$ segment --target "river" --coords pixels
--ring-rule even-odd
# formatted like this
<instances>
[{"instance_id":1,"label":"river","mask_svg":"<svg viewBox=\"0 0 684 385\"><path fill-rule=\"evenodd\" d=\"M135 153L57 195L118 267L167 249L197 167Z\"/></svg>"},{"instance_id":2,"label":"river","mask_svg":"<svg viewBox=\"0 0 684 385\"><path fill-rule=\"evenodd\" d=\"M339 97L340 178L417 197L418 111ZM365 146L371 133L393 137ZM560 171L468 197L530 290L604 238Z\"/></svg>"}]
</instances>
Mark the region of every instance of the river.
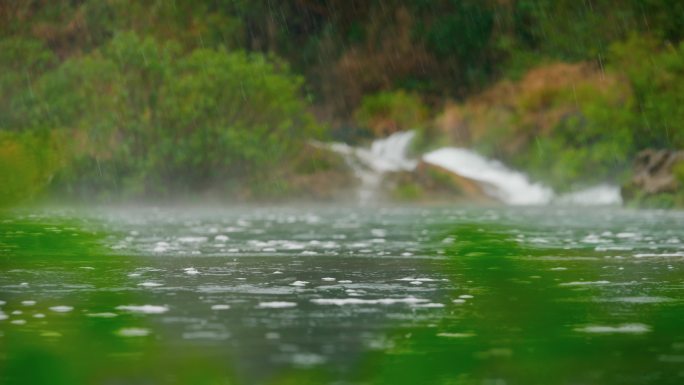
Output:
<instances>
[{"instance_id":1,"label":"river","mask_svg":"<svg viewBox=\"0 0 684 385\"><path fill-rule=\"evenodd\" d=\"M590 207L256 207L158 207L48 208L14 211L0 219L0 384L484 384L488 385L573 384L682 384L684 375L684 213Z\"/></svg>"}]
</instances>

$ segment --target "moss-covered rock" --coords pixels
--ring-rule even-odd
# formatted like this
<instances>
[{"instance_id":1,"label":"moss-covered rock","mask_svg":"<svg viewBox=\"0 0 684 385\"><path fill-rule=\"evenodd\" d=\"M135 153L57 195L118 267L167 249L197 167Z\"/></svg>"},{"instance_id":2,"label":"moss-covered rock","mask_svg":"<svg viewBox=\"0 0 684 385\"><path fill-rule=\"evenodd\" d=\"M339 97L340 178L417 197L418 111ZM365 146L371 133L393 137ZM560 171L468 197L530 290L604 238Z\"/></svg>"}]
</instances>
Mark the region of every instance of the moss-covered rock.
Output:
<instances>
[{"instance_id":1,"label":"moss-covered rock","mask_svg":"<svg viewBox=\"0 0 684 385\"><path fill-rule=\"evenodd\" d=\"M480 184L470 179L463 177L437 166L421 161L414 170L391 173L387 175L383 183L383 188L390 199L397 201L407 201L429 203L466 201L470 202L487 203L494 202L484 192Z\"/></svg>"}]
</instances>

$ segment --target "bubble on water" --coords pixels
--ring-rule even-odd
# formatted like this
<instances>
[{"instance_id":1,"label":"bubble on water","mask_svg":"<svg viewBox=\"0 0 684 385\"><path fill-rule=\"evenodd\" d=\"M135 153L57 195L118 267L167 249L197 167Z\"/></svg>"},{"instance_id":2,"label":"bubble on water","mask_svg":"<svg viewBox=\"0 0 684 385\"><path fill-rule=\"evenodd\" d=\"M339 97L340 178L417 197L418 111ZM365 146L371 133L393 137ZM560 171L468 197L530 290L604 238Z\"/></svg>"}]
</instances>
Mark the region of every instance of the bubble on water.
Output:
<instances>
[{"instance_id":1,"label":"bubble on water","mask_svg":"<svg viewBox=\"0 0 684 385\"><path fill-rule=\"evenodd\" d=\"M299 281L299 280L294 282L290 285L294 286L303 287L310 283L307 281Z\"/></svg>"},{"instance_id":2,"label":"bubble on water","mask_svg":"<svg viewBox=\"0 0 684 385\"><path fill-rule=\"evenodd\" d=\"M224 235L218 235L214 237L214 240L218 242L225 242L229 240L230 238L228 236Z\"/></svg>"},{"instance_id":3,"label":"bubble on water","mask_svg":"<svg viewBox=\"0 0 684 385\"><path fill-rule=\"evenodd\" d=\"M44 318L45 318L45 315L41 313L37 313L32 316L35 318L39 318L37 319Z\"/></svg>"},{"instance_id":4,"label":"bubble on water","mask_svg":"<svg viewBox=\"0 0 684 385\"><path fill-rule=\"evenodd\" d=\"M639 323L630 323L626 324L621 324L616 326L600 325L589 325L581 327L575 328L574 330L579 332L588 333L604 334L625 333L629 334L630 333L637 334L646 333L651 331L651 327L647 325Z\"/></svg>"},{"instance_id":5,"label":"bubble on water","mask_svg":"<svg viewBox=\"0 0 684 385\"><path fill-rule=\"evenodd\" d=\"M146 281L146 282L139 283L138 286L149 287L156 287L163 286L163 284L155 282L150 281Z\"/></svg>"},{"instance_id":6,"label":"bubble on water","mask_svg":"<svg viewBox=\"0 0 684 385\"><path fill-rule=\"evenodd\" d=\"M281 339L280 338L280 334L276 332L269 332L265 334L265 338L271 340Z\"/></svg>"},{"instance_id":7,"label":"bubble on water","mask_svg":"<svg viewBox=\"0 0 684 385\"><path fill-rule=\"evenodd\" d=\"M154 252L164 252L168 250L170 246L169 243L161 241L156 243L154 248L153 249Z\"/></svg>"},{"instance_id":8,"label":"bubble on water","mask_svg":"<svg viewBox=\"0 0 684 385\"><path fill-rule=\"evenodd\" d=\"M444 304L438 303L424 303L422 304L416 304L412 305L413 307L426 308L443 308L444 306Z\"/></svg>"},{"instance_id":9,"label":"bubble on water","mask_svg":"<svg viewBox=\"0 0 684 385\"><path fill-rule=\"evenodd\" d=\"M348 280L342 280L338 281L338 283L345 284L349 284L353 282L354 281Z\"/></svg>"},{"instance_id":10,"label":"bubble on water","mask_svg":"<svg viewBox=\"0 0 684 385\"><path fill-rule=\"evenodd\" d=\"M610 284L610 281L605 280L602 280L598 281L576 281L564 283L561 283L560 286L586 286L603 285Z\"/></svg>"},{"instance_id":11,"label":"bubble on water","mask_svg":"<svg viewBox=\"0 0 684 385\"><path fill-rule=\"evenodd\" d=\"M24 313L20 310L14 310L16 311L12 311L11 314L14 315L20 315Z\"/></svg>"},{"instance_id":12,"label":"bubble on water","mask_svg":"<svg viewBox=\"0 0 684 385\"><path fill-rule=\"evenodd\" d=\"M33 300L25 300L21 302L22 305L27 306L34 306L37 302Z\"/></svg>"},{"instance_id":13,"label":"bubble on water","mask_svg":"<svg viewBox=\"0 0 684 385\"><path fill-rule=\"evenodd\" d=\"M324 298L312 299L311 302L320 305L334 305L338 306L351 305L375 305L412 304L423 303L430 302L426 299L422 299L414 297L408 297L404 298L388 298L372 299L350 298Z\"/></svg>"},{"instance_id":14,"label":"bubble on water","mask_svg":"<svg viewBox=\"0 0 684 385\"><path fill-rule=\"evenodd\" d=\"M371 234L376 237L384 237L387 235L387 231L384 229L376 228L371 230Z\"/></svg>"},{"instance_id":15,"label":"bubble on water","mask_svg":"<svg viewBox=\"0 0 684 385\"><path fill-rule=\"evenodd\" d=\"M599 298L595 300L598 302L618 302L639 304L660 303L673 301L673 299L665 297L645 296L635 296L633 297L627 297L605 298Z\"/></svg>"},{"instance_id":16,"label":"bubble on water","mask_svg":"<svg viewBox=\"0 0 684 385\"><path fill-rule=\"evenodd\" d=\"M336 280L336 278L330 277L324 277L323 276L322 281L331 282Z\"/></svg>"},{"instance_id":17,"label":"bubble on water","mask_svg":"<svg viewBox=\"0 0 684 385\"><path fill-rule=\"evenodd\" d=\"M657 357L659 361L667 363L684 363L684 355L661 355Z\"/></svg>"},{"instance_id":18,"label":"bubble on water","mask_svg":"<svg viewBox=\"0 0 684 385\"><path fill-rule=\"evenodd\" d=\"M450 338L467 338L475 336L475 334L473 333L453 333L446 332L442 333L438 333L437 336L441 337Z\"/></svg>"},{"instance_id":19,"label":"bubble on water","mask_svg":"<svg viewBox=\"0 0 684 385\"><path fill-rule=\"evenodd\" d=\"M50 338L57 338L62 337L62 334L58 332L52 331L45 331L41 333L40 336Z\"/></svg>"},{"instance_id":20,"label":"bubble on water","mask_svg":"<svg viewBox=\"0 0 684 385\"><path fill-rule=\"evenodd\" d=\"M183 236L185 237L180 237L178 238L178 242L185 243L200 243L205 242L209 239L208 238L203 236Z\"/></svg>"},{"instance_id":21,"label":"bubble on water","mask_svg":"<svg viewBox=\"0 0 684 385\"><path fill-rule=\"evenodd\" d=\"M216 305L212 305L211 308L213 310L225 310L230 309L230 305L224 304L214 304Z\"/></svg>"},{"instance_id":22,"label":"bubble on water","mask_svg":"<svg viewBox=\"0 0 684 385\"><path fill-rule=\"evenodd\" d=\"M183 269L186 274L191 275L197 275L201 273L196 269L197 268L191 267L189 268L185 268Z\"/></svg>"},{"instance_id":23,"label":"bubble on water","mask_svg":"<svg viewBox=\"0 0 684 385\"><path fill-rule=\"evenodd\" d=\"M18 325L22 325L26 324L26 320L20 319L15 320L9 321L13 324Z\"/></svg>"},{"instance_id":24,"label":"bubble on water","mask_svg":"<svg viewBox=\"0 0 684 385\"><path fill-rule=\"evenodd\" d=\"M270 302L261 302L256 306L259 308L288 308L297 306L297 304L293 302L281 301L272 301Z\"/></svg>"},{"instance_id":25,"label":"bubble on water","mask_svg":"<svg viewBox=\"0 0 684 385\"><path fill-rule=\"evenodd\" d=\"M85 314L89 317L98 318L113 318L119 316L115 313L109 312L102 312L100 313L91 313Z\"/></svg>"},{"instance_id":26,"label":"bubble on water","mask_svg":"<svg viewBox=\"0 0 684 385\"><path fill-rule=\"evenodd\" d=\"M466 302L466 300L464 299L460 299L460 298L458 299L454 299L451 301L455 304L462 304Z\"/></svg>"},{"instance_id":27,"label":"bubble on water","mask_svg":"<svg viewBox=\"0 0 684 385\"><path fill-rule=\"evenodd\" d=\"M184 332L182 335L183 339L194 340L200 339L211 340L224 340L230 338L230 333L225 332L209 331L205 330L203 331L198 331Z\"/></svg>"},{"instance_id":28,"label":"bubble on water","mask_svg":"<svg viewBox=\"0 0 684 385\"><path fill-rule=\"evenodd\" d=\"M326 359L322 356L317 354L309 353L297 353L292 355L291 356L291 361L294 365L308 367L318 365L325 363Z\"/></svg>"},{"instance_id":29,"label":"bubble on water","mask_svg":"<svg viewBox=\"0 0 684 385\"><path fill-rule=\"evenodd\" d=\"M159 314L167 312L170 309L166 306L154 305L123 305L115 308L118 310L131 312L135 313L152 314Z\"/></svg>"},{"instance_id":30,"label":"bubble on water","mask_svg":"<svg viewBox=\"0 0 684 385\"><path fill-rule=\"evenodd\" d=\"M130 327L132 328L124 328L120 329L115 333L118 335L122 337L143 337L147 336L151 334L151 333L150 329Z\"/></svg>"},{"instance_id":31,"label":"bubble on water","mask_svg":"<svg viewBox=\"0 0 684 385\"><path fill-rule=\"evenodd\" d=\"M63 313L72 311L74 309L72 306L68 306L63 305L59 306L55 306L48 308L51 310L55 312Z\"/></svg>"},{"instance_id":32,"label":"bubble on water","mask_svg":"<svg viewBox=\"0 0 684 385\"><path fill-rule=\"evenodd\" d=\"M407 281L414 282L412 281L427 282L432 282L437 281L436 279L428 278L419 278L407 277L403 277L405 278L396 279L399 281Z\"/></svg>"},{"instance_id":33,"label":"bubble on water","mask_svg":"<svg viewBox=\"0 0 684 385\"><path fill-rule=\"evenodd\" d=\"M459 298L462 299L470 299L475 298L471 295L465 294L461 295L459 295Z\"/></svg>"}]
</instances>

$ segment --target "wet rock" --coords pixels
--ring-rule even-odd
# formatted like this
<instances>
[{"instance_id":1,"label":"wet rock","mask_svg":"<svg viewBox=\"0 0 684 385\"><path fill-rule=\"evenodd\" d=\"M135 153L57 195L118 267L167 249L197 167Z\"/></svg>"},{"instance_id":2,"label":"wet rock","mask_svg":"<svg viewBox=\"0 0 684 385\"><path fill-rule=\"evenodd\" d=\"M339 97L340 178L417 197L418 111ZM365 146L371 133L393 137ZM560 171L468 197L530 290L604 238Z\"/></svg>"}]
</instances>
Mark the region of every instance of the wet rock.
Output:
<instances>
[{"instance_id":1,"label":"wet rock","mask_svg":"<svg viewBox=\"0 0 684 385\"><path fill-rule=\"evenodd\" d=\"M665 150L647 149L639 153L635 159L633 169L633 175L630 181L622 187L622 196L627 201L644 203L648 199L668 197L675 197L684 193L684 150L675 151L671 150ZM679 205L677 199L673 199L672 203L665 206Z\"/></svg>"},{"instance_id":2,"label":"wet rock","mask_svg":"<svg viewBox=\"0 0 684 385\"><path fill-rule=\"evenodd\" d=\"M420 161L414 170L397 172L387 174L383 183L383 188L391 199L404 201L435 202L465 201L487 203L494 201L486 195L480 183L453 173L441 167Z\"/></svg>"}]
</instances>

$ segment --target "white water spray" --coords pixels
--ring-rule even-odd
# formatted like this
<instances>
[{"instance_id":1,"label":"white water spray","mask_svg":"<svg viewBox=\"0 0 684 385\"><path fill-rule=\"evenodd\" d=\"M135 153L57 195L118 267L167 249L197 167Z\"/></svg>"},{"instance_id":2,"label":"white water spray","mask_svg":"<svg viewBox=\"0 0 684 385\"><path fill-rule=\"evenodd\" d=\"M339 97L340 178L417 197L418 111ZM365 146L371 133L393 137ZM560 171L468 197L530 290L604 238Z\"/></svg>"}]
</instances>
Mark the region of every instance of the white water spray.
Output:
<instances>
[{"instance_id":1,"label":"white water spray","mask_svg":"<svg viewBox=\"0 0 684 385\"><path fill-rule=\"evenodd\" d=\"M408 148L415 134L413 131L395 133L386 138L375 140L369 148L353 147L343 143L334 143L329 146L334 151L343 154L361 182L359 190L359 200L363 204L373 201L376 197L385 173L401 171L412 171L416 166L418 161L407 158Z\"/></svg>"},{"instance_id":2,"label":"white water spray","mask_svg":"<svg viewBox=\"0 0 684 385\"><path fill-rule=\"evenodd\" d=\"M488 159L468 149L449 147L445 147L423 155L422 160L426 163L434 165L479 183L486 194L504 203L512 205L542 205L554 203L572 205L613 205L622 203L619 187L604 184L564 195L557 196L551 188L542 184L532 182L524 173L510 169L497 160ZM359 190L359 199L362 205L376 200L385 172L410 171L416 168L418 161L407 157L407 152L414 135L413 131L395 133L386 138L375 140L369 148L353 147L343 143L334 143L327 145L330 149L343 155L361 182Z\"/></svg>"},{"instance_id":3,"label":"white water spray","mask_svg":"<svg viewBox=\"0 0 684 385\"><path fill-rule=\"evenodd\" d=\"M441 167L454 173L478 182L483 186L487 194L505 203L513 205L537 205L550 203L554 195L551 189L538 183L531 183L525 174L511 170L498 161L487 159L472 151L461 148L443 148L423 155L423 161Z\"/></svg>"}]
</instances>

